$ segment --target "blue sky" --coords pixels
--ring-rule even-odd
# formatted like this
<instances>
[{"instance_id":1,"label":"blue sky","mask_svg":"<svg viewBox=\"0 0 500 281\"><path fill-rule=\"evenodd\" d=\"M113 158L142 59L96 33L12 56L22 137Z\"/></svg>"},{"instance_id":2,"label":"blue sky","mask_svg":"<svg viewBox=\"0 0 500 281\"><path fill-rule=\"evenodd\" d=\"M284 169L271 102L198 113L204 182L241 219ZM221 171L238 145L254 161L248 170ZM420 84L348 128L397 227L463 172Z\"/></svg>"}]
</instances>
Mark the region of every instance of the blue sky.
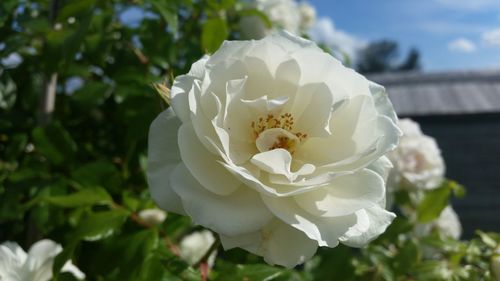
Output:
<instances>
[{"instance_id":1,"label":"blue sky","mask_svg":"<svg viewBox=\"0 0 500 281\"><path fill-rule=\"evenodd\" d=\"M351 41L346 45L358 43L362 44L377 39L388 38L396 40L400 45L401 53L405 54L409 47L413 46L419 49L421 53L424 70L429 71L500 68L500 0L349 0L308 0L317 10L317 18L323 18L323 24L328 25L330 21L324 18L330 18L335 32L340 32L343 38L350 37Z\"/></svg>"}]
</instances>

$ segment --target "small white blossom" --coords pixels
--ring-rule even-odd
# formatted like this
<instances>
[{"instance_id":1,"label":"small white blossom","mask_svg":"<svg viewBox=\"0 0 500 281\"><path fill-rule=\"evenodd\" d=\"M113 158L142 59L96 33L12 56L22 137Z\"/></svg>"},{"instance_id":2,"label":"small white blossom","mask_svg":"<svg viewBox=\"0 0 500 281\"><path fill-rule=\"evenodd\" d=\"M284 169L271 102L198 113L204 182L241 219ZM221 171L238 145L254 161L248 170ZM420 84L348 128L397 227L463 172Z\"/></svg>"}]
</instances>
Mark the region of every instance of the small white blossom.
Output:
<instances>
[{"instance_id":1,"label":"small white blossom","mask_svg":"<svg viewBox=\"0 0 500 281\"><path fill-rule=\"evenodd\" d=\"M276 28L283 29L295 34L298 34L301 21L301 15L297 3L293 0L254 0L252 3L255 8L265 14L271 22ZM258 16L246 16L248 17L243 17L240 23L240 28L245 38L259 39L264 37L272 31L272 29L268 28Z\"/></svg>"},{"instance_id":2,"label":"small white blossom","mask_svg":"<svg viewBox=\"0 0 500 281\"><path fill-rule=\"evenodd\" d=\"M316 10L313 6L306 2L302 2L299 4L300 20L300 29L305 32L307 32L314 24L316 20Z\"/></svg>"},{"instance_id":3,"label":"small white blossom","mask_svg":"<svg viewBox=\"0 0 500 281\"><path fill-rule=\"evenodd\" d=\"M167 217L167 213L165 211L155 208L153 209L148 209L142 210L138 213L139 217L147 223L152 225L159 224L163 223Z\"/></svg>"},{"instance_id":4,"label":"small white blossom","mask_svg":"<svg viewBox=\"0 0 500 281\"><path fill-rule=\"evenodd\" d=\"M391 187L394 189L404 188L427 189L433 189L439 187L444 178L445 166L440 150L434 138L423 134L418 123L408 119L401 119L398 124L403 133L398 148L388 155L394 167L391 173Z\"/></svg>"},{"instance_id":5,"label":"small white blossom","mask_svg":"<svg viewBox=\"0 0 500 281\"><path fill-rule=\"evenodd\" d=\"M192 233L183 238L179 244L181 257L182 258L191 265L193 265L200 261L215 242L215 238L211 232L207 230L203 230L196 232ZM209 267L213 267L217 253L218 252L214 250L207 259L207 263Z\"/></svg>"},{"instance_id":6,"label":"small white blossom","mask_svg":"<svg viewBox=\"0 0 500 281\"><path fill-rule=\"evenodd\" d=\"M5 242L0 245L0 281L49 281L53 276L52 267L54 262L54 258L63 250L61 246L53 241L46 239L37 242L33 244L27 254L16 242ZM72 274L78 279L84 279L86 275L68 260L62 268L61 272L68 272Z\"/></svg>"}]
</instances>

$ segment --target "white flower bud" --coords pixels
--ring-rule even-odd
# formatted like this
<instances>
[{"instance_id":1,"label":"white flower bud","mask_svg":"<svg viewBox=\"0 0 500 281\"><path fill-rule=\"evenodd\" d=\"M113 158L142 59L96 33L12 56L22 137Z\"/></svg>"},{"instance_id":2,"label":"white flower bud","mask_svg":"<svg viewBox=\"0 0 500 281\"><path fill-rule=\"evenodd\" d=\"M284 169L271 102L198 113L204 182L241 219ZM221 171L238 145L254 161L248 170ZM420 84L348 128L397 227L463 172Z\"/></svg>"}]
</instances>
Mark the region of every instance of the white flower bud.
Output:
<instances>
[{"instance_id":1,"label":"white flower bud","mask_svg":"<svg viewBox=\"0 0 500 281\"><path fill-rule=\"evenodd\" d=\"M200 261L215 242L215 238L212 233L208 230L204 230L192 233L183 238L180 243L180 248L181 258L182 258L191 265L193 265ZM215 261L216 251L213 251L207 260L207 264L212 267Z\"/></svg>"},{"instance_id":2,"label":"white flower bud","mask_svg":"<svg viewBox=\"0 0 500 281\"><path fill-rule=\"evenodd\" d=\"M316 20L316 11L314 7L308 3L306 2L301 2L299 5L299 10L301 19L300 22L300 28L302 31L306 31L313 26Z\"/></svg>"},{"instance_id":3,"label":"white flower bud","mask_svg":"<svg viewBox=\"0 0 500 281\"><path fill-rule=\"evenodd\" d=\"M149 224L153 225L160 224L164 222L167 216L167 213L162 210L158 209L154 208L156 209L149 209L141 210L138 214L139 217L143 220Z\"/></svg>"}]
</instances>

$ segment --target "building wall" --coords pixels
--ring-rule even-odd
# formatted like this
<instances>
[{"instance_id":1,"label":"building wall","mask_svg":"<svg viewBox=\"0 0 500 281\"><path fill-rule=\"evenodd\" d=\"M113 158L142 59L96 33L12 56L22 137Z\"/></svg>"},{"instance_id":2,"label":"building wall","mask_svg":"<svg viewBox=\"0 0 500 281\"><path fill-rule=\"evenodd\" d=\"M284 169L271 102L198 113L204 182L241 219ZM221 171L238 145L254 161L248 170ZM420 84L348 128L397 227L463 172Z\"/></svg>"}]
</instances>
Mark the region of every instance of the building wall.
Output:
<instances>
[{"instance_id":1,"label":"building wall","mask_svg":"<svg viewBox=\"0 0 500 281\"><path fill-rule=\"evenodd\" d=\"M500 232L500 113L498 114L480 114L472 115L409 117L420 123L424 133L436 138L444 156L447 167L446 176L457 181L466 187L467 193L464 199L454 199L452 203L458 214L464 228L463 238L471 237L476 229Z\"/></svg>"}]
</instances>

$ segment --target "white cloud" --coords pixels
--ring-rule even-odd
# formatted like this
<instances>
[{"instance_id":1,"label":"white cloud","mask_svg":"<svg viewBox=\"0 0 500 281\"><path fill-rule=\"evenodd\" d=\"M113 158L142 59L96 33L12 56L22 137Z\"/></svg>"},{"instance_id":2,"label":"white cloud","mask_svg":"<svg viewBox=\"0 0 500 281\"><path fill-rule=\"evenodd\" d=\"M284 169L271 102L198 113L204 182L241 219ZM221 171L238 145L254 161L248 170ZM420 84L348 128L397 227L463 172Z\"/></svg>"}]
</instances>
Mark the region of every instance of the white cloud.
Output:
<instances>
[{"instance_id":1,"label":"white cloud","mask_svg":"<svg viewBox=\"0 0 500 281\"><path fill-rule=\"evenodd\" d=\"M417 26L418 28L425 31L437 34L471 34L475 35L488 29L490 26L479 24L467 22L468 23L462 22L452 21L432 20L428 20L418 23Z\"/></svg>"},{"instance_id":2,"label":"white cloud","mask_svg":"<svg viewBox=\"0 0 500 281\"><path fill-rule=\"evenodd\" d=\"M500 47L500 28L496 28L498 29L493 29L482 33L482 39L483 43L487 46Z\"/></svg>"},{"instance_id":3,"label":"white cloud","mask_svg":"<svg viewBox=\"0 0 500 281\"><path fill-rule=\"evenodd\" d=\"M476 51L476 45L471 41L467 39L463 38L459 38L457 39L452 41L448 44L448 48L452 51L458 52L469 53Z\"/></svg>"},{"instance_id":4,"label":"white cloud","mask_svg":"<svg viewBox=\"0 0 500 281\"><path fill-rule=\"evenodd\" d=\"M367 45L366 41L358 38L342 30L337 29L331 19L327 17L319 18L311 29L309 33L312 39L317 42L324 43L335 51L339 51L344 53L348 55L351 61L356 61L356 56L358 51L363 48Z\"/></svg>"},{"instance_id":5,"label":"white cloud","mask_svg":"<svg viewBox=\"0 0 500 281\"><path fill-rule=\"evenodd\" d=\"M433 0L437 3L448 8L457 10L461 10L476 11L494 8L500 8L500 1L496 0Z\"/></svg>"}]
</instances>

